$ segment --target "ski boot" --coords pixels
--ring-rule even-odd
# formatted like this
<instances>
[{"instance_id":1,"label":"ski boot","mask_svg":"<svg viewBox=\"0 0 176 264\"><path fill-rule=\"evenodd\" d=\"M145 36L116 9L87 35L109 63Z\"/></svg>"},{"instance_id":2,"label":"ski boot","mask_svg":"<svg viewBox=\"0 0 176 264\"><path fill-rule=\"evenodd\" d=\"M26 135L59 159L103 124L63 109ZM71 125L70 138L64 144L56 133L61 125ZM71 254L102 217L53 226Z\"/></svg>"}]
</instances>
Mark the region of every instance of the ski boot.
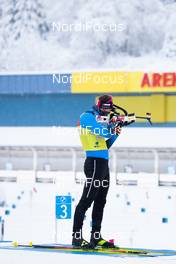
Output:
<instances>
[{"instance_id":1,"label":"ski boot","mask_svg":"<svg viewBox=\"0 0 176 264\"><path fill-rule=\"evenodd\" d=\"M90 247L93 248L117 248L119 247L115 246L113 241L108 241L102 238L100 234L100 232L98 236L98 232L94 232L96 233L92 233L90 241Z\"/></svg>"},{"instance_id":2,"label":"ski boot","mask_svg":"<svg viewBox=\"0 0 176 264\"><path fill-rule=\"evenodd\" d=\"M79 237L79 233L78 235L76 231L74 234L73 232L72 244L73 248L77 248L88 249L90 248L90 243L84 239L83 238L81 232Z\"/></svg>"}]
</instances>

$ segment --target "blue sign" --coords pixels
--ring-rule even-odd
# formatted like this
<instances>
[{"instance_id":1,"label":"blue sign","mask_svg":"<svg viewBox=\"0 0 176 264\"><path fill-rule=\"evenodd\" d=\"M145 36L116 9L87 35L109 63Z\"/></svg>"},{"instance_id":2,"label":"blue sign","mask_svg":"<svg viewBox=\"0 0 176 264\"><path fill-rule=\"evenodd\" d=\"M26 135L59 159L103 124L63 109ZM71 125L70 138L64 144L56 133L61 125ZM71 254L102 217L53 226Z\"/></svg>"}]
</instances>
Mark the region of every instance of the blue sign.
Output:
<instances>
[{"instance_id":1,"label":"blue sign","mask_svg":"<svg viewBox=\"0 0 176 264\"><path fill-rule=\"evenodd\" d=\"M59 219L71 219L71 207L72 199L70 195L68 196L56 196L56 218Z\"/></svg>"}]
</instances>

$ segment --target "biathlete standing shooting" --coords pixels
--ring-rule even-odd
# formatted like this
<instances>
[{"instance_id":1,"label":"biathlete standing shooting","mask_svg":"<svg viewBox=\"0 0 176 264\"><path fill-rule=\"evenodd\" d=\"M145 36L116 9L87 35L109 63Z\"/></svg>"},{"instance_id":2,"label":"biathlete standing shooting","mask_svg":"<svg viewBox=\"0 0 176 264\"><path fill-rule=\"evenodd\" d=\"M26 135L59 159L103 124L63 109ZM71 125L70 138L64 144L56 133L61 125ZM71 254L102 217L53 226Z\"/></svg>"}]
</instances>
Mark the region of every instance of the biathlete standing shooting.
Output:
<instances>
[{"instance_id":1,"label":"biathlete standing shooting","mask_svg":"<svg viewBox=\"0 0 176 264\"><path fill-rule=\"evenodd\" d=\"M110 248L115 247L113 243L102 238L101 231L101 227L103 216L104 208L109 187L110 180L108 163L109 157L109 150L110 148L121 133L121 126L116 124L111 117L111 113L113 109L113 98L109 95L103 95L98 98L97 104L93 106L91 110L84 112L80 117L80 136L83 148L86 153L86 159L84 165L84 172L86 176L86 180L81 198L75 210L73 226L72 241L73 247L84 248L94 248L98 246ZM85 214L88 209L92 204L93 202L92 217L92 226L90 242L86 241L83 237L83 233L82 231Z\"/></svg>"}]
</instances>

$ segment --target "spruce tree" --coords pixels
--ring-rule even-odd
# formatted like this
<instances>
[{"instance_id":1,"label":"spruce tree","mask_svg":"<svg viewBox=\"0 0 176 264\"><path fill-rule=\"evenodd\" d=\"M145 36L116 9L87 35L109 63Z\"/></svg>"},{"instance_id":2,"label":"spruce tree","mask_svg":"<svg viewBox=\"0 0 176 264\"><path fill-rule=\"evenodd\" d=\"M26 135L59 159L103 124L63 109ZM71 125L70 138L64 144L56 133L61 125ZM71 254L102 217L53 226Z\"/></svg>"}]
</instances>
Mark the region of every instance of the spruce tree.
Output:
<instances>
[{"instance_id":1,"label":"spruce tree","mask_svg":"<svg viewBox=\"0 0 176 264\"><path fill-rule=\"evenodd\" d=\"M45 39L49 30L48 23L47 25L46 17L44 13L42 3L41 5L41 0L4 0L4 10L2 20L2 25L4 33L3 35L5 39L6 42L9 37L13 40L17 40L22 37L23 34L26 33L28 34L31 33L33 34L34 32L38 33L41 37Z\"/></svg>"}]
</instances>

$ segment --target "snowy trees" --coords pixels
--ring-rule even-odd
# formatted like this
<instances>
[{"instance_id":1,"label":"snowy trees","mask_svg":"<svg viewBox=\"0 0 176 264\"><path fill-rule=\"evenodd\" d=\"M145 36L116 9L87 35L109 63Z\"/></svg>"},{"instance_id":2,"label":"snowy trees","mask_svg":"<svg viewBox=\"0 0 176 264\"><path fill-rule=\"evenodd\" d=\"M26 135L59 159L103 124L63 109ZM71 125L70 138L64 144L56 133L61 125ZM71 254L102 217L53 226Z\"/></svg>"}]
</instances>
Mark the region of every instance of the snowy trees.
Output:
<instances>
[{"instance_id":1,"label":"snowy trees","mask_svg":"<svg viewBox=\"0 0 176 264\"><path fill-rule=\"evenodd\" d=\"M167 16L168 18L165 29L165 38L162 50L161 52L162 54L163 55L170 58L176 58L176 32L175 30L176 26L176 22L175 18L176 14L176 2L175 4L173 0L171 4L167 6Z\"/></svg>"},{"instance_id":2,"label":"snowy trees","mask_svg":"<svg viewBox=\"0 0 176 264\"><path fill-rule=\"evenodd\" d=\"M38 33L42 38L46 38L46 34L49 30L49 28L46 21L46 17L43 11L43 8L39 0L5 0L2 2L3 10L3 18L1 22L3 27L3 35L5 43L9 38L12 42L16 40L17 40L22 37L23 34L36 33Z\"/></svg>"},{"instance_id":3,"label":"snowy trees","mask_svg":"<svg viewBox=\"0 0 176 264\"><path fill-rule=\"evenodd\" d=\"M61 32L58 39L60 43L68 49L70 54L74 54L73 60L73 64L88 68L100 65L111 59L116 60L121 56L140 57L154 52L159 54L161 50L165 50L162 54L166 55L166 50L170 50L170 56L176 48L176 41L174 36L173 28L175 28L174 18L176 11L172 11L174 5L176 8L176 1L174 0L120 0L111 0L107 1L101 0L96 1L92 0L87 1L83 0L72 0L66 6L67 11L61 12L63 10L63 1L60 1L60 11L61 15L59 17L62 22L84 24L89 23L89 25L110 25L114 24L119 25L123 25L123 30L95 30L93 27L86 31L74 31L67 33ZM68 16L64 16L65 12L66 12Z\"/></svg>"},{"instance_id":4,"label":"snowy trees","mask_svg":"<svg viewBox=\"0 0 176 264\"><path fill-rule=\"evenodd\" d=\"M1 5L3 14L0 20L1 27L0 46L2 51L1 56L1 64L3 64L3 68L9 68L9 64L13 62L18 63L18 60L22 60L27 55L26 51L28 46L28 49L32 38L34 42L33 44L35 45L35 38L39 43L41 39L45 40L46 39L49 28L43 8L41 4L41 0L1 0ZM13 56L18 55L16 54L20 54L16 60L13 60Z\"/></svg>"},{"instance_id":5,"label":"snowy trees","mask_svg":"<svg viewBox=\"0 0 176 264\"><path fill-rule=\"evenodd\" d=\"M105 65L111 66L114 60L113 66L120 61L122 57L135 58L148 55L153 52L162 56L173 57L176 53L176 36L174 32L175 26L176 0L107 0L109 1L101 0L71 0L67 1L63 0L0 0L0 69L18 68L23 69L27 69L38 68L43 70L43 62L47 70L50 67L58 70L58 68L96 68ZM87 25L87 29L73 29L70 31L51 32L52 28L52 22L64 24L75 24Z\"/></svg>"},{"instance_id":6,"label":"snowy trees","mask_svg":"<svg viewBox=\"0 0 176 264\"><path fill-rule=\"evenodd\" d=\"M92 59L98 60L100 64L110 57L117 57L121 54L133 56L140 56L148 53L152 51L157 51L161 49L164 38L164 24L166 20L164 16L164 10L163 6L159 0L146 0L148 1L135 0L131 1L127 0L111 0L107 1L99 0L95 2L94 0L89 0L83 4L77 14L77 22L81 22L83 23L88 22L93 25L95 24L104 25L102 24L111 25L113 24L118 25L122 25L121 30L110 30L105 31L101 30L97 31L93 29L86 32L73 32L71 40L71 48L76 51L80 57L80 61Z\"/></svg>"}]
</instances>

